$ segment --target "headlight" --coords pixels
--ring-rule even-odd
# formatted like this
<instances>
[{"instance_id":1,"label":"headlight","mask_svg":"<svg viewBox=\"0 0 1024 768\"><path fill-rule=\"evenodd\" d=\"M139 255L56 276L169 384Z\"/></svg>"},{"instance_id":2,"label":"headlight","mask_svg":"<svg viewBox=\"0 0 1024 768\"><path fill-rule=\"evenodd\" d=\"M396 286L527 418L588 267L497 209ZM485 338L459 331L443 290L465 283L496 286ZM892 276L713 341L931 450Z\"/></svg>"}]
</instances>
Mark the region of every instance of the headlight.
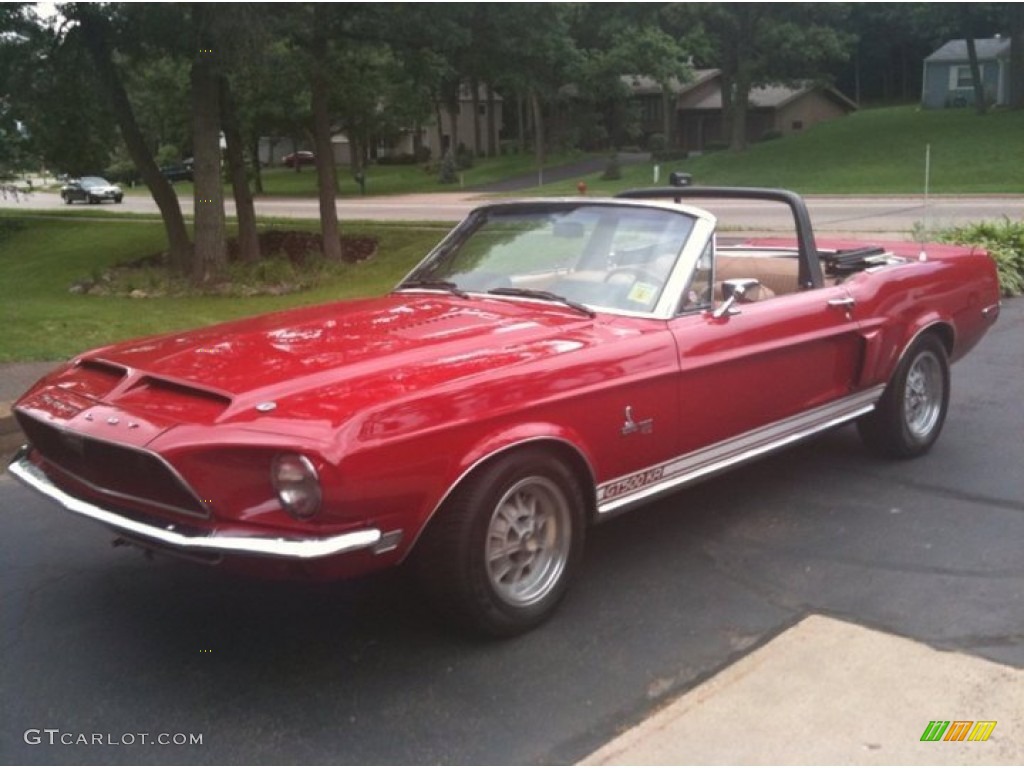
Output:
<instances>
[{"instance_id":1,"label":"headlight","mask_svg":"<svg viewBox=\"0 0 1024 768\"><path fill-rule=\"evenodd\" d=\"M320 507L322 495L317 472L311 461L307 457L297 454L280 454L273 460L271 471L271 480L282 505L289 514L298 519L307 519L316 514Z\"/></svg>"}]
</instances>

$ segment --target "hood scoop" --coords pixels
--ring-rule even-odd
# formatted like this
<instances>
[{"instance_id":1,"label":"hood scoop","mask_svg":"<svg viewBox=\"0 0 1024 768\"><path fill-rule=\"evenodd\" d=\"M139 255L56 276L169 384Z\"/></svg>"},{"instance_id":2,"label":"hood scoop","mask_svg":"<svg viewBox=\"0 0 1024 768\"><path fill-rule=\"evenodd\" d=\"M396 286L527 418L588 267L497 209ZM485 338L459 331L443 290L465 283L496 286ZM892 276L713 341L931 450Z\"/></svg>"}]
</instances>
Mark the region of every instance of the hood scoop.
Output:
<instances>
[{"instance_id":1,"label":"hood scoop","mask_svg":"<svg viewBox=\"0 0 1024 768\"><path fill-rule=\"evenodd\" d=\"M140 377L121 393L112 397L111 401L121 407L133 409L177 421L211 423L231 405L232 397L227 393L206 387L198 386L190 382L183 382L147 374Z\"/></svg>"}]
</instances>

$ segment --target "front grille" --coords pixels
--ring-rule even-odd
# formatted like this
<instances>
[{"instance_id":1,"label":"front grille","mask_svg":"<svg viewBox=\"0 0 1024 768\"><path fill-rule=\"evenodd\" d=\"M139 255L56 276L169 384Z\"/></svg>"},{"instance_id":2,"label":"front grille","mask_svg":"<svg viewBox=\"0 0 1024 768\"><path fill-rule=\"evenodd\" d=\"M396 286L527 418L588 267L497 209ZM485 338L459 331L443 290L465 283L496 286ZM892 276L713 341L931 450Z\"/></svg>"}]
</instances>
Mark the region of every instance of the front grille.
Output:
<instances>
[{"instance_id":1,"label":"front grille","mask_svg":"<svg viewBox=\"0 0 1024 768\"><path fill-rule=\"evenodd\" d=\"M18 412L17 417L21 427L32 444L46 460L60 470L91 487L93 491L122 502L135 500L151 506L191 516L208 518L208 512L172 469L155 455L131 447L110 443L48 425Z\"/></svg>"}]
</instances>

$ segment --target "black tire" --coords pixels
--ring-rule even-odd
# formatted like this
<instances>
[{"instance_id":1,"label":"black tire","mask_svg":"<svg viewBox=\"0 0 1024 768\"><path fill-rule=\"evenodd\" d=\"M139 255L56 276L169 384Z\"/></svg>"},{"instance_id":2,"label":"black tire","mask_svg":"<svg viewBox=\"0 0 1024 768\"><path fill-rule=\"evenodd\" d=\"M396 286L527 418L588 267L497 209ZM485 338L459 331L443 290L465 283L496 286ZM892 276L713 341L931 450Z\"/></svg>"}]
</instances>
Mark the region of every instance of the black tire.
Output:
<instances>
[{"instance_id":1,"label":"black tire","mask_svg":"<svg viewBox=\"0 0 1024 768\"><path fill-rule=\"evenodd\" d=\"M122 196L117 196L114 198L114 202L118 204L120 204L122 201Z\"/></svg>"},{"instance_id":2,"label":"black tire","mask_svg":"<svg viewBox=\"0 0 1024 768\"><path fill-rule=\"evenodd\" d=\"M545 451L531 449L505 454L477 470L452 493L425 530L412 555L413 576L437 608L467 630L493 637L509 637L528 631L548 619L563 598L582 558L585 526L584 502L578 481L564 464Z\"/></svg>"},{"instance_id":3,"label":"black tire","mask_svg":"<svg viewBox=\"0 0 1024 768\"><path fill-rule=\"evenodd\" d=\"M70 195L64 195L62 196L64 201L66 205L71 205L73 201Z\"/></svg>"},{"instance_id":4,"label":"black tire","mask_svg":"<svg viewBox=\"0 0 1024 768\"><path fill-rule=\"evenodd\" d=\"M950 390L949 358L942 342L935 334L927 333L918 338L905 353L874 411L858 421L859 434L867 447L880 455L891 458L912 458L926 453L936 441L941 431L947 414Z\"/></svg>"}]
</instances>

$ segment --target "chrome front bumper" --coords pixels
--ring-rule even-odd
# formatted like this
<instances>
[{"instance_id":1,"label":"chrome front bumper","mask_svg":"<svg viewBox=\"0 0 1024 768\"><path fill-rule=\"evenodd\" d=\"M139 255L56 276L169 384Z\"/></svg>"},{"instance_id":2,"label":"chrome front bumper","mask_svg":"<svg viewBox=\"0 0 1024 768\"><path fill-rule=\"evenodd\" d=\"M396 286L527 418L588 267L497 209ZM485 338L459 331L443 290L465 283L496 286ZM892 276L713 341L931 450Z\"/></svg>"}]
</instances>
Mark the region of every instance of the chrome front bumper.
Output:
<instances>
[{"instance_id":1,"label":"chrome front bumper","mask_svg":"<svg viewBox=\"0 0 1024 768\"><path fill-rule=\"evenodd\" d=\"M382 534L379 529L364 529L326 538L283 538L260 535L248 536L219 535L215 532L192 533L179 531L173 523L162 527L138 521L69 495L59 488L28 458L29 446L23 446L14 456L8 468L12 475L33 489L60 504L69 511L101 523L123 534L189 553L227 554L272 557L299 560L311 560L373 548L381 542Z\"/></svg>"}]
</instances>

